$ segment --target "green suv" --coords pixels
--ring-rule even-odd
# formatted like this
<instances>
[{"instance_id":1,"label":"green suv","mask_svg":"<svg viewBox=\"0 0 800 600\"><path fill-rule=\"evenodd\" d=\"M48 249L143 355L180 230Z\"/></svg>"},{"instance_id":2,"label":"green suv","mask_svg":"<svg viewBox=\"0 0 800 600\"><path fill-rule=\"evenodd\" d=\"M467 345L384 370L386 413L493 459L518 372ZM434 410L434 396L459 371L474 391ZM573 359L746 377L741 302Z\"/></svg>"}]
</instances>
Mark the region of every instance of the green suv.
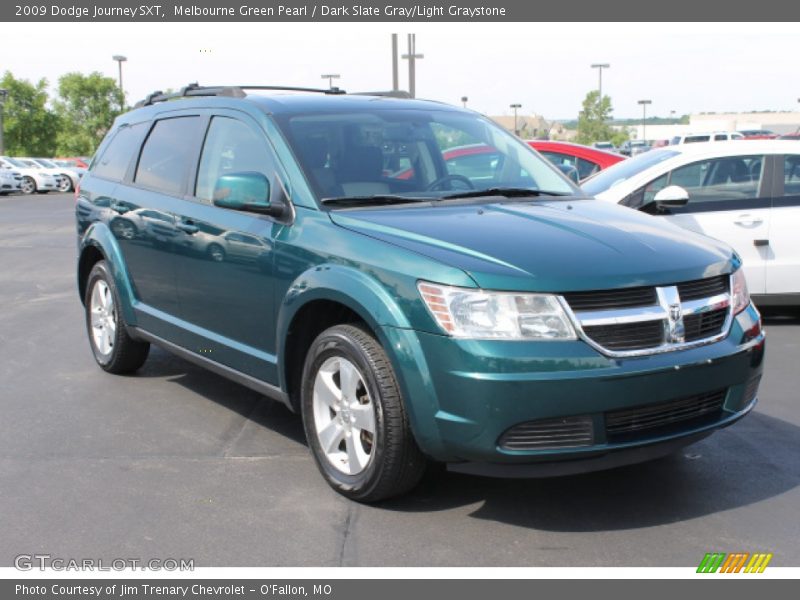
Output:
<instances>
[{"instance_id":1,"label":"green suv","mask_svg":"<svg viewBox=\"0 0 800 600\"><path fill-rule=\"evenodd\" d=\"M764 335L735 253L727 246L635 211L591 199L533 150L480 114L438 103L379 95L352 95L330 90L190 86L173 95L154 93L114 123L76 193L79 256L77 274L91 348L98 365L110 373L136 372L154 344L281 402L302 415L309 446L323 476L334 489L356 501L376 501L413 489L431 460L461 472L505 476L547 476L606 468L662 456L737 420L753 408L762 371ZM447 162L447 150L472 146L495 149Z\"/></svg>"}]
</instances>

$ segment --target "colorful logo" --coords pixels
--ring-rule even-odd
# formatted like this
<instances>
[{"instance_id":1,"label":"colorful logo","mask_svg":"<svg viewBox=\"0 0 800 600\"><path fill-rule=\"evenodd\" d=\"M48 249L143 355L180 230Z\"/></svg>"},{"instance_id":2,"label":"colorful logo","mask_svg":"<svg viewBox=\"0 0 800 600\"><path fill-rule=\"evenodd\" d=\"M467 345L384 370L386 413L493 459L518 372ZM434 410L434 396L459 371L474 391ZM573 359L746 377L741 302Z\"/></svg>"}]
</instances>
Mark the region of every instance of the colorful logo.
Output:
<instances>
[{"instance_id":1,"label":"colorful logo","mask_svg":"<svg viewBox=\"0 0 800 600\"><path fill-rule=\"evenodd\" d=\"M741 572L746 573L763 573L766 568L773 557L773 553L733 553L729 554L721 553L706 553L703 559L697 569L696 573L737 573Z\"/></svg>"}]
</instances>

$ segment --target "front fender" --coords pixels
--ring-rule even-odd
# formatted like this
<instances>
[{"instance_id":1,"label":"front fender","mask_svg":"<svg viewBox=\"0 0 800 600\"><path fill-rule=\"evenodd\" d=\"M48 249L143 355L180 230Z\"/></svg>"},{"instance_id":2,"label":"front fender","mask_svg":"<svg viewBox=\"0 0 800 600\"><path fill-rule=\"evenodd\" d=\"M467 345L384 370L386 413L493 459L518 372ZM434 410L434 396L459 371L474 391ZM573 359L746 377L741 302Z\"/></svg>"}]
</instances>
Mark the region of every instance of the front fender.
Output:
<instances>
[{"instance_id":1,"label":"front fender","mask_svg":"<svg viewBox=\"0 0 800 600\"><path fill-rule=\"evenodd\" d=\"M303 273L291 284L279 309L277 328L277 338L280 342L279 355L279 374L281 389L288 389L284 364L289 327L300 310L310 302L321 300L338 302L358 314L377 336L392 365L402 391L411 427L422 450L429 455L440 454L440 439L435 418L438 406L427 363L421 349L417 334L394 296L376 279L352 267L325 264L315 267Z\"/></svg>"},{"instance_id":2,"label":"front fender","mask_svg":"<svg viewBox=\"0 0 800 600\"><path fill-rule=\"evenodd\" d=\"M325 264L309 269L296 278L289 287L278 310L276 337L280 341L279 360L284 356L287 334L294 317L305 305L316 300L334 301L346 306L360 316L374 331L379 331L383 325L406 329L411 327L407 317L396 301L377 280L352 267Z\"/></svg>"},{"instance_id":3,"label":"front fender","mask_svg":"<svg viewBox=\"0 0 800 600\"><path fill-rule=\"evenodd\" d=\"M121 306L121 311L126 324L136 326L136 319L134 309L136 298L127 266L116 238L107 225L101 222L95 222L89 226L79 241L79 266L82 264L91 247L98 250L103 256L114 279ZM79 278L78 286L82 290L82 283ZM82 271L78 268L79 277Z\"/></svg>"}]
</instances>

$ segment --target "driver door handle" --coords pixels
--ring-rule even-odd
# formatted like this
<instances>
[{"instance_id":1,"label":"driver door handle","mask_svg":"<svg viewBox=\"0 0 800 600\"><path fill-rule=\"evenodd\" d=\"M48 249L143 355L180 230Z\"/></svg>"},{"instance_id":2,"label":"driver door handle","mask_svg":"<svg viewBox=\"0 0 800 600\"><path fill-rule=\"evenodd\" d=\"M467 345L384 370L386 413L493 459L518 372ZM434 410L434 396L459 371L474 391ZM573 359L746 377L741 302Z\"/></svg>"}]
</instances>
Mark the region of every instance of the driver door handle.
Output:
<instances>
[{"instance_id":1,"label":"driver door handle","mask_svg":"<svg viewBox=\"0 0 800 600\"><path fill-rule=\"evenodd\" d=\"M763 223L763 219L758 217L754 217L749 214L741 214L738 218L734 220L734 223L741 226L750 227Z\"/></svg>"}]
</instances>

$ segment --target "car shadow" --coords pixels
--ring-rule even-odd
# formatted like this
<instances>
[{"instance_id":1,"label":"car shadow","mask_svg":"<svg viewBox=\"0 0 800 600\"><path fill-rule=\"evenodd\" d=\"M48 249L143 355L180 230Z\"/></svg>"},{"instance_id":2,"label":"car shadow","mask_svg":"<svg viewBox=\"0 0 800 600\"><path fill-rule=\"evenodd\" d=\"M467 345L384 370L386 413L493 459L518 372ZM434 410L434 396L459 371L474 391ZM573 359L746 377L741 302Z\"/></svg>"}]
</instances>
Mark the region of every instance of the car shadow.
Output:
<instances>
[{"instance_id":1,"label":"car shadow","mask_svg":"<svg viewBox=\"0 0 800 600\"><path fill-rule=\"evenodd\" d=\"M444 472L426 478L421 485L409 495L382 503L383 509L406 512L434 512L479 503L471 517L540 530L565 532L610 531L642 528L684 521L745 506L782 494L800 485L800 428L790 423L755 412L735 425L668 457L646 463L588 474L542 479L491 479Z\"/></svg>"},{"instance_id":2,"label":"car shadow","mask_svg":"<svg viewBox=\"0 0 800 600\"><path fill-rule=\"evenodd\" d=\"M202 397L241 415L256 424L284 436L294 442L307 447L301 419L280 402L272 400L257 392L236 383L152 345L150 353L144 366L136 373L135 377L165 378L168 382L179 385Z\"/></svg>"},{"instance_id":3,"label":"car shadow","mask_svg":"<svg viewBox=\"0 0 800 600\"><path fill-rule=\"evenodd\" d=\"M790 491L800 484L800 426L760 413L756 410L733 426L665 458L636 465L588 474L536 479L498 479L450 473L441 467L432 467L419 486L407 495L377 504L376 508L389 511L434 513L479 503L470 516L538 530L571 532L627 530L684 521L749 505ZM162 377L239 414L265 429L282 435L301 446L307 446L301 419L279 403L157 348L153 348L149 360L137 375L141 377ZM799 323L796 316L769 316L767 322L774 325Z\"/></svg>"}]
</instances>

